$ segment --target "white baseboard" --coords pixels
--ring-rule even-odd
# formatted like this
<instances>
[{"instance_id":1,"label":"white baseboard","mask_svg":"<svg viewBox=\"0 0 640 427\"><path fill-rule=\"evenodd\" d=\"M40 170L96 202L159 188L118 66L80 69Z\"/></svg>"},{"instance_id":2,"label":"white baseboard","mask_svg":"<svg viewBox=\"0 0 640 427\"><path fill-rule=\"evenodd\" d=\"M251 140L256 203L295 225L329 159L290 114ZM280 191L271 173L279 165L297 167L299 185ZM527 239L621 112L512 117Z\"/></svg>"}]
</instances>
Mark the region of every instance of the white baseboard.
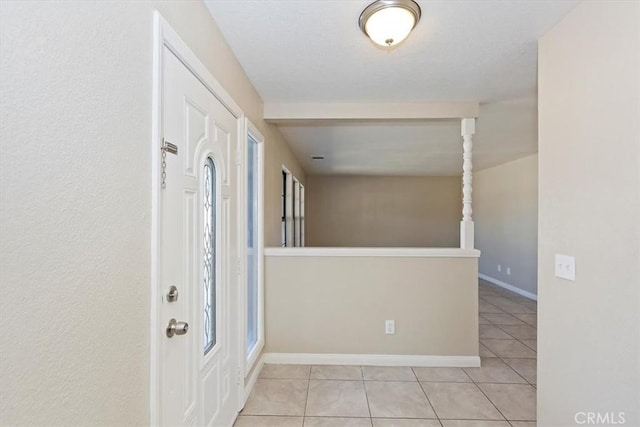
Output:
<instances>
[{"instance_id":1,"label":"white baseboard","mask_svg":"<svg viewBox=\"0 0 640 427\"><path fill-rule=\"evenodd\" d=\"M257 361L253 370L248 378L245 383L244 392L244 396L242 404L243 408L249 396L254 387L265 362L265 356L263 355Z\"/></svg>"},{"instance_id":2,"label":"white baseboard","mask_svg":"<svg viewBox=\"0 0 640 427\"><path fill-rule=\"evenodd\" d=\"M479 273L478 276L482 279L492 283L496 285L511 291L527 298L537 301L537 295L523 290L515 286L499 280Z\"/></svg>"},{"instance_id":3,"label":"white baseboard","mask_svg":"<svg viewBox=\"0 0 640 427\"><path fill-rule=\"evenodd\" d=\"M302 364L325 365L356 365L379 366L404 366L427 367L480 367L480 356L441 356L419 355L396 355L374 354L317 354L295 353L266 353L264 356L264 363L277 364Z\"/></svg>"}]
</instances>

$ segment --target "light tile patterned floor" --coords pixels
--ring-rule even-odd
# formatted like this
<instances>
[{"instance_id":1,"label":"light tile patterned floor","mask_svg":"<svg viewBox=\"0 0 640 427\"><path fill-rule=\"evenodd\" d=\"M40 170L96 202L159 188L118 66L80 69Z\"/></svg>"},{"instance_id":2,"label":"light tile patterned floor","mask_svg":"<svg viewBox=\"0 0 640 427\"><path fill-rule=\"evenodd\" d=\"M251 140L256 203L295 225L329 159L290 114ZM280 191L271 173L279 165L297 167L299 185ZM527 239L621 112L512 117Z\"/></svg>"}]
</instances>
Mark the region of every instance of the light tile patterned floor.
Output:
<instances>
[{"instance_id":1,"label":"light tile patterned floor","mask_svg":"<svg viewBox=\"0 0 640 427\"><path fill-rule=\"evenodd\" d=\"M505 427L534 427L536 417L536 302L527 299L481 280L479 289L480 305L480 352L482 368L442 368L341 366L265 365L244 409L234 425L238 427Z\"/></svg>"}]
</instances>

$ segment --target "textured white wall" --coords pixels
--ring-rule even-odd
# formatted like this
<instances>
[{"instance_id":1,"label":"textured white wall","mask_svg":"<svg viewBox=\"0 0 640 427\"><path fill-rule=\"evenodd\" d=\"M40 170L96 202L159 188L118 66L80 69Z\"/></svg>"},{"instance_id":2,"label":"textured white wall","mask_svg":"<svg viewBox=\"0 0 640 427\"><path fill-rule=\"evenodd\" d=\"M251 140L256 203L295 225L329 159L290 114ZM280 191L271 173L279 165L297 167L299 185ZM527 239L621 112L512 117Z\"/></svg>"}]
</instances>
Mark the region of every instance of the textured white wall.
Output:
<instances>
[{"instance_id":1,"label":"textured white wall","mask_svg":"<svg viewBox=\"0 0 640 427\"><path fill-rule=\"evenodd\" d=\"M603 416L613 413L618 424L617 412L625 412L625 426L640 426L640 78L640 2L587 1L582 3L541 39L539 49L539 212L538 425L551 427L576 425L575 412L598 412ZM576 259L576 282L554 278L554 257L556 253L574 255Z\"/></svg>"},{"instance_id":2,"label":"textured white wall","mask_svg":"<svg viewBox=\"0 0 640 427\"><path fill-rule=\"evenodd\" d=\"M42 2L3 2L0 6L1 153L0 205L1 233L0 348L1 354L0 425L138 425L148 423L150 243L150 169L152 44L152 16L156 7L185 40L267 138L267 164L289 163L289 168L304 176L276 131L262 121L262 104L202 2ZM279 210L279 190L275 180L267 180L267 194L277 193L277 197L266 201L271 212ZM277 243L279 218L267 216L269 235Z\"/></svg>"},{"instance_id":3,"label":"textured white wall","mask_svg":"<svg viewBox=\"0 0 640 427\"><path fill-rule=\"evenodd\" d=\"M473 187L475 232L476 248L480 249L479 273L512 285L533 294L537 294L537 280L538 182L538 155L532 155L475 173ZM501 265L501 271L497 271L497 265ZM506 274L509 267L511 274Z\"/></svg>"},{"instance_id":4,"label":"textured white wall","mask_svg":"<svg viewBox=\"0 0 640 427\"><path fill-rule=\"evenodd\" d=\"M148 418L149 296L150 184L149 139L151 15L140 23L140 16L149 6L107 7L86 3L3 3L0 23L2 44L1 75L2 84L1 223L2 277L1 322L11 328L1 328L2 380L0 403L3 424L143 424Z\"/></svg>"}]
</instances>

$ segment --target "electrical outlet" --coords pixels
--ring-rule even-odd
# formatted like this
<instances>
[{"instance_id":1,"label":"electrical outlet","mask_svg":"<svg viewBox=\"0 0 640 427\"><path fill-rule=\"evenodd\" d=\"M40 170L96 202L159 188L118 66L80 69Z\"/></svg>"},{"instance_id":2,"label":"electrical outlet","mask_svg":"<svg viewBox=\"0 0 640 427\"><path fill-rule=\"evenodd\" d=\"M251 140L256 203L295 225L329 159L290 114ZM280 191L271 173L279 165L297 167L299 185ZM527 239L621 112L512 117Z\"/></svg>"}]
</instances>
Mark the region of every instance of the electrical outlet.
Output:
<instances>
[{"instance_id":1,"label":"electrical outlet","mask_svg":"<svg viewBox=\"0 0 640 427\"><path fill-rule=\"evenodd\" d=\"M385 333L388 334L395 334L395 321L393 320L386 320L385 323Z\"/></svg>"},{"instance_id":2,"label":"electrical outlet","mask_svg":"<svg viewBox=\"0 0 640 427\"><path fill-rule=\"evenodd\" d=\"M511 274L511 270L510 267L507 267L506 272L507 275L510 275Z\"/></svg>"},{"instance_id":3,"label":"electrical outlet","mask_svg":"<svg viewBox=\"0 0 640 427\"><path fill-rule=\"evenodd\" d=\"M575 281L576 272L575 263L575 257L561 254L555 254L555 275L556 277L572 281Z\"/></svg>"},{"instance_id":4,"label":"electrical outlet","mask_svg":"<svg viewBox=\"0 0 640 427\"><path fill-rule=\"evenodd\" d=\"M502 265L497 265L497 271L500 272L502 271L501 266Z\"/></svg>"}]
</instances>

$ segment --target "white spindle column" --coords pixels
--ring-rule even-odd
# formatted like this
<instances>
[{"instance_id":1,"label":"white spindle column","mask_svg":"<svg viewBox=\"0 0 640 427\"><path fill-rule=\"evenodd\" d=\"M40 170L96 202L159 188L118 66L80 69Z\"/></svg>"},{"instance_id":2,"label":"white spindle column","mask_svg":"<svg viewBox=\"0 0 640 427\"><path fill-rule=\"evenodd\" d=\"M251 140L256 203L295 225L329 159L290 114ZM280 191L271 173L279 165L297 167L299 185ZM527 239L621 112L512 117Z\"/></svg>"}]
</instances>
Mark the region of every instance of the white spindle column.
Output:
<instances>
[{"instance_id":1,"label":"white spindle column","mask_svg":"<svg viewBox=\"0 0 640 427\"><path fill-rule=\"evenodd\" d=\"M460 236L461 240L460 244L463 249L474 249L474 225L472 217L472 137L475 132L475 118L466 118L461 120L461 134L463 138L463 203L462 218L460 232Z\"/></svg>"}]
</instances>

